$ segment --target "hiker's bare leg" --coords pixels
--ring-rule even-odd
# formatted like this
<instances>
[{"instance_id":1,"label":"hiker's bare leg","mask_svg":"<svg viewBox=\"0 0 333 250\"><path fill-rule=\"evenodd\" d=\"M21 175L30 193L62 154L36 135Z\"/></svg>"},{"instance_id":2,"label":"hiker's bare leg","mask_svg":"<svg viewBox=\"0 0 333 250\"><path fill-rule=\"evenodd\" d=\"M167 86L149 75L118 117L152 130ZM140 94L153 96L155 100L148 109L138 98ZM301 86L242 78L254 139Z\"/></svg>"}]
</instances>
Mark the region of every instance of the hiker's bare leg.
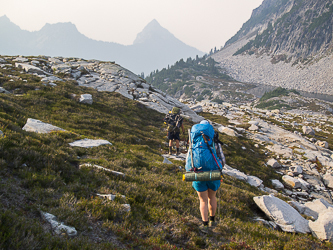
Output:
<instances>
[{"instance_id":1,"label":"hiker's bare leg","mask_svg":"<svg viewBox=\"0 0 333 250\"><path fill-rule=\"evenodd\" d=\"M216 211L217 207L217 203L216 194L217 191L214 191L210 189L207 190L208 194L208 208L210 216L215 216Z\"/></svg>"},{"instance_id":2,"label":"hiker's bare leg","mask_svg":"<svg viewBox=\"0 0 333 250\"><path fill-rule=\"evenodd\" d=\"M200 205L200 212L202 217L202 221L208 221L208 191L200 192L197 191L199 197Z\"/></svg>"},{"instance_id":3,"label":"hiker's bare leg","mask_svg":"<svg viewBox=\"0 0 333 250\"><path fill-rule=\"evenodd\" d=\"M179 148L179 140L176 140L176 148Z\"/></svg>"},{"instance_id":4,"label":"hiker's bare leg","mask_svg":"<svg viewBox=\"0 0 333 250\"><path fill-rule=\"evenodd\" d=\"M169 140L169 147L172 147L172 140Z\"/></svg>"}]
</instances>

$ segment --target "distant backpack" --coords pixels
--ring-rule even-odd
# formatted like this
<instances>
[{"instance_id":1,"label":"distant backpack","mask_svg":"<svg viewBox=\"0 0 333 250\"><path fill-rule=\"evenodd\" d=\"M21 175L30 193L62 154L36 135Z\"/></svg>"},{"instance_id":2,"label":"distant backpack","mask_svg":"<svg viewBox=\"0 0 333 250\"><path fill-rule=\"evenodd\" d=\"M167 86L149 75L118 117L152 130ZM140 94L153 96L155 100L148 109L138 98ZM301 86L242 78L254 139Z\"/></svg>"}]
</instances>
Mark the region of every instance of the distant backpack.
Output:
<instances>
[{"instance_id":1,"label":"distant backpack","mask_svg":"<svg viewBox=\"0 0 333 250\"><path fill-rule=\"evenodd\" d=\"M180 132L180 128L182 124L183 120L183 119L180 114L180 109L176 107L174 107L165 117L163 120L167 127L168 132Z\"/></svg>"},{"instance_id":2,"label":"distant backpack","mask_svg":"<svg viewBox=\"0 0 333 250\"><path fill-rule=\"evenodd\" d=\"M192 127L190 133L190 147L187 155L185 167L186 171L204 171L219 170L223 167L220 161L215 161L215 159L218 159L216 153L213 139L214 137L214 130L212 125L208 124L197 124ZM205 141L203 135L206 137L207 143Z\"/></svg>"}]
</instances>

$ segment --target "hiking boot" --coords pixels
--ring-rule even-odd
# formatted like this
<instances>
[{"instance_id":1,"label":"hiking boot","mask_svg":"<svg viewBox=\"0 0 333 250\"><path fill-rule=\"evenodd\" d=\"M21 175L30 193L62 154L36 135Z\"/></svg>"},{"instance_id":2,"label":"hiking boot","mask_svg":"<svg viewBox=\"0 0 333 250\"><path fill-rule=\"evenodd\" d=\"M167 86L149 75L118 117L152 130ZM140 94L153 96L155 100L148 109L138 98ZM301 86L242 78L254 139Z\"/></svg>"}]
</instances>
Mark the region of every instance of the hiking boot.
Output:
<instances>
[{"instance_id":1,"label":"hiking boot","mask_svg":"<svg viewBox=\"0 0 333 250\"><path fill-rule=\"evenodd\" d=\"M217 223L218 222L213 221L209 221L208 223L208 227L212 227L212 228L216 227Z\"/></svg>"},{"instance_id":2,"label":"hiking boot","mask_svg":"<svg viewBox=\"0 0 333 250\"><path fill-rule=\"evenodd\" d=\"M200 225L199 228L200 231L205 234L208 234L208 226L202 225Z\"/></svg>"}]
</instances>

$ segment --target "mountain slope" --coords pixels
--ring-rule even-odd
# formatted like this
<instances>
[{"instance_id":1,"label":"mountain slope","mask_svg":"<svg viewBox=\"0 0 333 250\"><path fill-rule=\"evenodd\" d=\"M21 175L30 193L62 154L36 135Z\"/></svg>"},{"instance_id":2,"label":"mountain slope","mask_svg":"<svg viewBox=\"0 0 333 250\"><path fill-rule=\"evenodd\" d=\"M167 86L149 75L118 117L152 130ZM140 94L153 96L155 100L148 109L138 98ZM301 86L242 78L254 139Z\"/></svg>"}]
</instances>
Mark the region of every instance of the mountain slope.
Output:
<instances>
[{"instance_id":1,"label":"mountain slope","mask_svg":"<svg viewBox=\"0 0 333 250\"><path fill-rule=\"evenodd\" d=\"M114 60L137 74L143 72L147 74L156 69L160 69L180 59L203 54L204 53L185 44L179 40L167 30L159 25L157 21L153 20L138 36L133 45L125 46L117 43L97 41L86 37L77 30L74 24L68 23L46 24L41 30L34 32L30 32L22 30L14 24L5 16L0 17L0 54L15 55L32 55L39 54L53 56L75 57L82 58L103 60L107 61Z\"/></svg>"},{"instance_id":2,"label":"mountain slope","mask_svg":"<svg viewBox=\"0 0 333 250\"><path fill-rule=\"evenodd\" d=\"M147 108L138 102L124 97L118 93L111 93L81 86L72 78L63 74L54 74L57 78L52 86L31 73L24 72L15 66L15 57L0 58L6 61L6 67L0 67L0 85L10 93L0 93L0 127L4 135L0 137L0 243L1 249L182 249L261 249L264 244L269 249L299 249L300 246L311 245L312 249L329 249L331 243L323 243L309 235L289 234L268 228L252 220L258 213L253 200L254 196L262 195L262 191L242 181L226 175L221 185L222 189L219 200L221 206L220 221L214 231L205 236L199 231L200 217L198 198L190 183L181 181L185 162L172 160L173 164L163 163L162 153L167 151L167 142L162 124L163 114ZM240 169L248 174L255 175L263 180L265 186L272 187L271 179L282 177L264 164L268 159L263 146L256 147L253 141L242 137L234 137L223 135L221 139L226 145L224 150L228 164ZM61 127L67 131L55 131L48 134L29 132L22 129L29 117ZM55 232L49 224L42 220L41 212L47 212L56 216L58 221L77 230L77 236L69 236L64 232ZM72 147L68 144L80 139L103 139L113 143L91 148ZM72 60L82 66L84 75L93 77L96 73L86 60ZM26 58L31 64L37 61L50 69L57 58L48 61L44 57ZM82 94L91 94L94 101L91 105L80 103L77 97ZM204 114L211 120L226 125L230 125L226 117ZM106 170L114 170L125 174L125 178L113 174ZM113 201L99 196L111 194L117 195ZM105 171L91 168L87 164L104 166ZM185 131L193 125L190 121L184 120ZM124 211L124 202L130 205L130 211ZM113 63L95 62L106 66ZM113 72L119 77L118 71Z\"/></svg>"},{"instance_id":3,"label":"mountain slope","mask_svg":"<svg viewBox=\"0 0 333 250\"><path fill-rule=\"evenodd\" d=\"M297 0L265 0L261 6L254 11L249 21L245 23L239 32L227 42L223 50L212 56L215 60L221 63L221 67L226 68L235 79L246 82L259 83L325 94L333 94L332 87L332 61L330 57L332 50L332 30L333 4L327 0L322 1L310 0L303 1Z\"/></svg>"}]
</instances>

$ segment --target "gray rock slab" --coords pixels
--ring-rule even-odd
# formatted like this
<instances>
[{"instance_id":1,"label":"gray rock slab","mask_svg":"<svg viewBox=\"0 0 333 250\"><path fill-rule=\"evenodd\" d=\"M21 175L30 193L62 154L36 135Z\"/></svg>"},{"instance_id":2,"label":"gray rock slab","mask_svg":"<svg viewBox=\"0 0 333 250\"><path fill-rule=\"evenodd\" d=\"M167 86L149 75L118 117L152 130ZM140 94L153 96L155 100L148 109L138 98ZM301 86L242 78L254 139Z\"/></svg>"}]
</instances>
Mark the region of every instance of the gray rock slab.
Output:
<instances>
[{"instance_id":1,"label":"gray rock slab","mask_svg":"<svg viewBox=\"0 0 333 250\"><path fill-rule=\"evenodd\" d=\"M331 173L327 173L323 176L323 180L326 186L332 189L333 189L333 175Z\"/></svg>"},{"instance_id":2,"label":"gray rock slab","mask_svg":"<svg viewBox=\"0 0 333 250\"><path fill-rule=\"evenodd\" d=\"M248 182L251 186L258 187L264 182L259 178L255 176L248 176L247 179L247 184Z\"/></svg>"},{"instance_id":3,"label":"gray rock slab","mask_svg":"<svg viewBox=\"0 0 333 250\"><path fill-rule=\"evenodd\" d=\"M304 205L307 209L311 210L311 216L312 216L316 219L322 213L326 212L328 208L332 208L333 210L333 206L324 199L317 199L310 202L306 202Z\"/></svg>"},{"instance_id":4,"label":"gray rock slab","mask_svg":"<svg viewBox=\"0 0 333 250\"><path fill-rule=\"evenodd\" d=\"M317 220L313 222L314 221L309 221L309 226L314 236L322 240L328 240L332 242L333 242L333 208L329 208L326 212L319 214L319 216Z\"/></svg>"},{"instance_id":5,"label":"gray rock slab","mask_svg":"<svg viewBox=\"0 0 333 250\"><path fill-rule=\"evenodd\" d=\"M0 93L10 94L11 93L2 87L0 87Z\"/></svg>"},{"instance_id":6,"label":"gray rock slab","mask_svg":"<svg viewBox=\"0 0 333 250\"><path fill-rule=\"evenodd\" d=\"M28 118L26 123L22 129L29 132L42 133L49 133L55 131L65 131L64 129L57 127L47 123L42 122L42 121L30 118Z\"/></svg>"},{"instance_id":7,"label":"gray rock slab","mask_svg":"<svg viewBox=\"0 0 333 250\"><path fill-rule=\"evenodd\" d=\"M174 164L169 160L167 159L169 158L164 157L163 163L167 164L171 164L169 165Z\"/></svg>"},{"instance_id":8,"label":"gray rock slab","mask_svg":"<svg viewBox=\"0 0 333 250\"><path fill-rule=\"evenodd\" d=\"M86 167L95 168L101 170L106 171L118 176L123 176L121 177L125 178L125 174L121 172L116 171L108 169L98 165L87 163L83 164L82 163L79 167L79 168Z\"/></svg>"},{"instance_id":9,"label":"gray rock slab","mask_svg":"<svg viewBox=\"0 0 333 250\"><path fill-rule=\"evenodd\" d=\"M80 100L80 103L90 104L90 106L93 102L93 99L91 94L82 94L80 97L79 102Z\"/></svg>"},{"instance_id":10,"label":"gray rock slab","mask_svg":"<svg viewBox=\"0 0 333 250\"><path fill-rule=\"evenodd\" d=\"M275 159L271 158L272 159L268 160L267 165L273 168L277 168L281 167L280 163Z\"/></svg>"},{"instance_id":11,"label":"gray rock slab","mask_svg":"<svg viewBox=\"0 0 333 250\"><path fill-rule=\"evenodd\" d=\"M279 226L282 230L287 232L304 233L309 233L310 229L307 220L302 217L294 208L287 203L276 197L272 195L264 195L266 196L255 197L253 198L255 202L261 210Z\"/></svg>"},{"instance_id":12,"label":"gray rock slab","mask_svg":"<svg viewBox=\"0 0 333 250\"><path fill-rule=\"evenodd\" d=\"M79 140L68 144L71 146L73 146L87 148L97 147L101 145L108 145L106 144L113 145L109 141L101 139L93 140L95 139L86 139Z\"/></svg>"},{"instance_id":13,"label":"gray rock slab","mask_svg":"<svg viewBox=\"0 0 333 250\"><path fill-rule=\"evenodd\" d=\"M43 70L35 66L27 64L21 63L15 63L15 67L22 69L26 72L31 74L35 73L39 75L51 75L50 73L46 72Z\"/></svg>"},{"instance_id":14,"label":"gray rock slab","mask_svg":"<svg viewBox=\"0 0 333 250\"><path fill-rule=\"evenodd\" d=\"M60 78L53 76L47 76L49 77L45 77L40 80L43 82L49 82L58 81L62 81L62 82L64 81Z\"/></svg>"},{"instance_id":15,"label":"gray rock slab","mask_svg":"<svg viewBox=\"0 0 333 250\"><path fill-rule=\"evenodd\" d=\"M301 184L299 180L290 176L286 175L285 174L282 178L282 179L285 183L285 184L291 188L301 188Z\"/></svg>"},{"instance_id":16,"label":"gray rock slab","mask_svg":"<svg viewBox=\"0 0 333 250\"><path fill-rule=\"evenodd\" d=\"M223 174L225 174L229 176L231 176L243 181L247 181L248 177L245 173L242 172L227 165L225 165L223 169Z\"/></svg>"},{"instance_id":17,"label":"gray rock slab","mask_svg":"<svg viewBox=\"0 0 333 250\"><path fill-rule=\"evenodd\" d=\"M284 185L278 180L271 180L272 184L275 189L280 190L284 189Z\"/></svg>"},{"instance_id":18,"label":"gray rock slab","mask_svg":"<svg viewBox=\"0 0 333 250\"><path fill-rule=\"evenodd\" d=\"M224 133L230 136L236 137L240 135L234 130L230 128L222 126L221 126L218 128L219 132Z\"/></svg>"},{"instance_id":19,"label":"gray rock slab","mask_svg":"<svg viewBox=\"0 0 333 250\"><path fill-rule=\"evenodd\" d=\"M130 94L128 89L127 86L123 85L119 85L121 86L116 90L114 91L117 92L124 96L125 97L130 99L133 100L134 98L132 94Z\"/></svg>"},{"instance_id":20,"label":"gray rock slab","mask_svg":"<svg viewBox=\"0 0 333 250\"><path fill-rule=\"evenodd\" d=\"M58 235L65 233L69 236L76 236L77 234L77 232L75 228L74 227L66 226L62 221L61 223L57 221L56 216L53 215L49 213L43 212L41 212L41 215L43 219L49 223L50 223L52 230Z\"/></svg>"},{"instance_id":21,"label":"gray rock slab","mask_svg":"<svg viewBox=\"0 0 333 250\"><path fill-rule=\"evenodd\" d=\"M302 129L304 134L311 135L315 135L315 132L312 127L308 126L303 126Z\"/></svg>"}]
</instances>

